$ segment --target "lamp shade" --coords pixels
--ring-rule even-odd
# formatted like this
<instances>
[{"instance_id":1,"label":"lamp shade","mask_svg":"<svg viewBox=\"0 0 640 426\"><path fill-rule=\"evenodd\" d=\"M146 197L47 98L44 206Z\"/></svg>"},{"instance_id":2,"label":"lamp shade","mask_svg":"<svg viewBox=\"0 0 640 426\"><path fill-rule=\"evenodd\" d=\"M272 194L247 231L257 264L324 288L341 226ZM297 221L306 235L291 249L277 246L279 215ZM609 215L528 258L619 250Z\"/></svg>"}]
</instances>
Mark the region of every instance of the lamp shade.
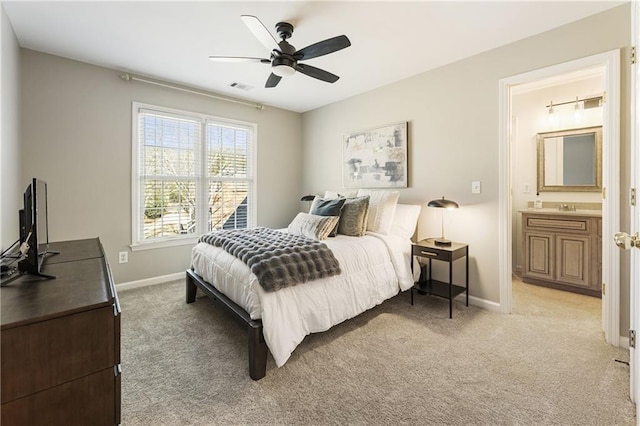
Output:
<instances>
[{"instance_id":1,"label":"lamp shade","mask_svg":"<svg viewBox=\"0 0 640 426\"><path fill-rule=\"evenodd\" d=\"M441 199L437 199L429 201L427 205L429 207L439 208L443 208L452 209L457 208L460 206L454 201L448 200L444 198L444 195Z\"/></svg>"}]
</instances>

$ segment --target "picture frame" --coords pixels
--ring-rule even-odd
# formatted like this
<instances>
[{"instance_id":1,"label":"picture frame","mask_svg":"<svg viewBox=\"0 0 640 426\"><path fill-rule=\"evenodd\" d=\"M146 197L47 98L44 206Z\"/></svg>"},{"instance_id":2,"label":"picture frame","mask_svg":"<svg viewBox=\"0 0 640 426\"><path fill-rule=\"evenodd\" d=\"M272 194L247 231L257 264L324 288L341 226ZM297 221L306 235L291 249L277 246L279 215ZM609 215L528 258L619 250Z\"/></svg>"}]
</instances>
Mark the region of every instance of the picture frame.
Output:
<instances>
[{"instance_id":1,"label":"picture frame","mask_svg":"<svg viewBox=\"0 0 640 426\"><path fill-rule=\"evenodd\" d=\"M407 152L407 128L409 124L405 121L379 127L349 132L345 133L343 139L343 187L348 188L404 188L408 187Z\"/></svg>"}]
</instances>

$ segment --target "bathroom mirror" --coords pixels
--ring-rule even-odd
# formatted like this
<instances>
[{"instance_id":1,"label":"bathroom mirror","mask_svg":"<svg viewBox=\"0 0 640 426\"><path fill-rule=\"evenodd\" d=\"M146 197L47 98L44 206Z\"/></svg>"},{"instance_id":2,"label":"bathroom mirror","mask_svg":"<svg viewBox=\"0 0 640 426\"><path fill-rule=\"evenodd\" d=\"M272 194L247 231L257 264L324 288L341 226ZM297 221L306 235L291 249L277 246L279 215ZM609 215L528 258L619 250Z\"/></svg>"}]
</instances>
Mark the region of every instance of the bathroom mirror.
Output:
<instances>
[{"instance_id":1,"label":"bathroom mirror","mask_svg":"<svg viewBox=\"0 0 640 426\"><path fill-rule=\"evenodd\" d=\"M602 162L601 158L602 144L602 126L591 127L551 132L539 133L537 137L537 186L539 192L598 192L602 190Z\"/></svg>"}]
</instances>

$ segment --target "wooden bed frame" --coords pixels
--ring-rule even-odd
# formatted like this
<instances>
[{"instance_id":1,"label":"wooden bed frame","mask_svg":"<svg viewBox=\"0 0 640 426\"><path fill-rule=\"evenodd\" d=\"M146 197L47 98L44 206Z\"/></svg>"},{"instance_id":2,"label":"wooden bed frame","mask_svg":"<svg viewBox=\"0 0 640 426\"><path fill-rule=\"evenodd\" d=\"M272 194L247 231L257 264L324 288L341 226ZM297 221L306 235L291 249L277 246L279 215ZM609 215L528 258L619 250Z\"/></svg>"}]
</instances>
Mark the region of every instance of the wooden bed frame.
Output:
<instances>
[{"instance_id":1,"label":"wooden bed frame","mask_svg":"<svg viewBox=\"0 0 640 426\"><path fill-rule=\"evenodd\" d=\"M192 270L186 270L186 303L191 303L195 302L197 289L199 288L212 300L219 303L224 307L238 320L247 327L249 335L248 345L249 363L249 371L250 377L254 380L258 380L262 378L266 375L266 366L268 349L263 334L263 326L261 320L253 320L246 311L219 291L211 284L206 281Z\"/></svg>"}]
</instances>

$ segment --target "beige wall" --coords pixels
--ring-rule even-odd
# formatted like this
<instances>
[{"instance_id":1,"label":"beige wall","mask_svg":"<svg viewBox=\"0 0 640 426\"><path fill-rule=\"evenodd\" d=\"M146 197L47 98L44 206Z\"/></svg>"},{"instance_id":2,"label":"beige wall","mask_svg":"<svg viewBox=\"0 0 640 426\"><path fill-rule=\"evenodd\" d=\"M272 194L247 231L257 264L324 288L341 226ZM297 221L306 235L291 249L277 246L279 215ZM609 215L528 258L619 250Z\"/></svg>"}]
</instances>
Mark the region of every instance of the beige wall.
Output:
<instances>
[{"instance_id":1,"label":"beige wall","mask_svg":"<svg viewBox=\"0 0 640 426\"><path fill-rule=\"evenodd\" d=\"M344 132L405 120L409 122L409 188L401 190L401 203L423 203L443 195L459 203L461 208L453 212L447 223L447 238L470 243L470 291L472 295L491 302L499 303L498 238L498 86L500 79L548 66L619 48L623 49L621 93L622 157L628 152L629 76L630 9L628 4L554 30L472 57L304 114L303 119L304 192L320 193L326 189L341 190L341 141ZM437 236L439 232L439 220L424 207L419 224L418 238ZM622 265L621 331L628 325L628 266L626 274ZM482 194L471 194L471 181L482 181ZM629 173L627 161L619 167L623 176ZM629 181L623 178L621 194L627 193ZM628 218L622 217L622 226L628 223Z\"/></svg>"},{"instance_id":2,"label":"beige wall","mask_svg":"<svg viewBox=\"0 0 640 426\"><path fill-rule=\"evenodd\" d=\"M20 79L20 50L17 40L3 6L0 5L1 15L1 85L2 89L0 103L1 121L0 170L0 193L2 198L0 202L0 251L4 251L19 238L19 226L18 211L22 206L22 186L20 176Z\"/></svg>"},{"instance_id":3,"label":"beige wall","mask_svg":"<svg viewBox=\"0 0 640 426\"><path fill-rule=\"evenodd\" d=\"M127 251L131 240L131 142L132 122L131 103L135 101L258 123L257 171L258 225L275 227L286 226L299 209L301 164L301 114L270 107L260 111L254 108L140 83L123 81L120 72L29 50L22 49L22 185L34 176L48 181L50 240L57 241L100 236L113 271L116 283L128 282L180 272L188 268L191 246L185 246L130 252L128 264L117 264L118 252Z\"/></svg>"}]
</instances>

